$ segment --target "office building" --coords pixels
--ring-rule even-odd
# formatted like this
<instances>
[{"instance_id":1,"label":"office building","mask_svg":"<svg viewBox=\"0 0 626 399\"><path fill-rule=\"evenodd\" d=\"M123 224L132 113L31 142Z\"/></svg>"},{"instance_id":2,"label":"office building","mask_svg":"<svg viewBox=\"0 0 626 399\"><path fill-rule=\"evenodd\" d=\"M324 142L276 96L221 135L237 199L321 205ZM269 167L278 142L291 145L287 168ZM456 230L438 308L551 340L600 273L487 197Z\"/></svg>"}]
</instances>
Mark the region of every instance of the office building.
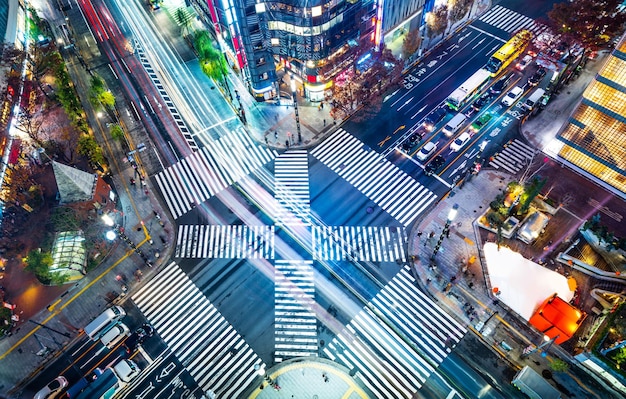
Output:
<instances>
[{"instance_id":1,"label":"office building","mask_svg":"<svg viewBox=\"0 0 626 399\"><path fill-rule=\"evenodd\" d=\"M602 185L610 188L622 197L626 197L626 34L621 39L597 75L584 92L581 99L556 138L562 145L558 152L559 160Z\"/></svg>"}]
</instances>

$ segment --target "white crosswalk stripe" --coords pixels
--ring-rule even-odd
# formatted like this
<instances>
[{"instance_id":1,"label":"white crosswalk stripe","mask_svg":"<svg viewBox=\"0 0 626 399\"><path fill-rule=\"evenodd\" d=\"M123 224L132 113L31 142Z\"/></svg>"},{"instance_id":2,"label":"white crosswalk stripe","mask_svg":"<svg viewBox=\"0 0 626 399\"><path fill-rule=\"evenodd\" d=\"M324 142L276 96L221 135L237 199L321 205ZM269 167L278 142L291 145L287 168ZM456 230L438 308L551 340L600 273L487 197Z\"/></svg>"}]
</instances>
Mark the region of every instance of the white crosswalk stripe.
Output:
<instances>
[{"instance_id":1,"label":"white crosswalk stripe","mask_svg":"<svg viewBox=\"0 0 626 399\"><path fill-rule=\"evenodd\" d=\"M493 156L488 165L497 169L502 169L510 173L515 174L525 167L531 162L535 155L535 150L531 147L517 139L515 139L504 145L503 150Z\"/></svg>"},{"instance_id":2,"label":"white crosswalk stripe","mask_svg":"<svg viewBox=\"0 0 626 399\"><path fill-rule=\"evenodd\" d=\"M540 24L528 17L505 7L498 5L496 5L489 10L478 19L483 22L510 33L513 34L522 29L531 31L535 37L548 29L547 25Z\"/></svg>"},{"instance_id":3,"label":"white crosswalk stripe","mask_svg":"<svg viewBox=\"0 0 626 399\"><path fill-rule=\"evenodd\" d=\"M174 256L178 258L200 258L261 259L274 259L274 226L221 225L179 225L175 252Z\"/></svg>"},{"instance_id":4,"label":"white crosswalk stripe","mask_svg":"<svg viewBox=\"0 0 626 399\"><path fill-rule=\"evenodd\" d=\"M452 318L415 287L409 268L405 267L346 327L343 331L324 348L325 355L330 359L339 363L356 372L355 376L379 398L412 398L428 378L451 351L450 347L456 344L466 334L466 329ZM384 322L384 317L394 324L393 330Z\"/></svg>"},{"instance_id":5,"label":"white crosswalk stripe","mask_svg":"<svg viewBox=\"0 0 626 399\"><path fill-rule=\"evenodd\" d=\"M338 129L332 135L313 150L312 155L351 184L358 190L388 213L404 226L408 226L436 199L436 195L426 188L375 151L368 147L358 139L342 129Z\"/></svg>"},{"instance_id":6,"label":"white crosswalk stripe","mask_svg":"<svg viewBox=\"0 0 626 399\"><path fill-rule=\"evenodd\" d=\"M353 226L313 226L312 231L312 254L314 260L350 260L380 262L394 262L398 260L405 262L406 258L405 248L407 241L406 231L403 227Z\"/></svg>"},{"instance_id":7,"label":"white crosswalk stripe","mask_svg":"<svg viewBox=\"0 0 626 399\"><path fill-rule=\"evenodd\" d=\"M154 327L161 337L203 390L215 392L217 398L237 398L258 376L257 369L264 366L260 358L178 266L176 263L171 263L133 295L132 299L146 318Z\"/></svg>"},{"instance_id":8,"label":"white crosswalk stripe","mask_svg":"<svg viewBox=\"0 0 626 399\"><path fill-rule=\"evenodd\" d=\"M317 319L313 310L315 306L315 289L312 265L312 261L279 261L275 262L275 362L281 362L289 358L307 356L317 356L318 352L317 327Z\"/></svg>"},{"instance_id":9,"label":"white crosswalk stripe","mask_svg":"<svg viewBox=\"0 0 626 399\"><path fill-rule=\"evenodd\" d=\"M262 167L274 159L279 154L274 150L263 147L254 142L244 129L240 128L228 135L209 143L198 151L154 176L167 205L174 218L178 218L188 212L195 206L205 201L239 180Z\"/></svg>"},{"instance_id":10,"label":"white crosswalk stripe","mask_svg":"<svg viewBox=\"0 0 626 399\"><path fill-rule=\"evenodd\" d=\"M292 150L282 154L275 159L274 187L275 198L283 206L278 208L279 212L276 216L276 223L283 226L294 225L311 225L310 214L309 180L308 165L308 154L306 150Z\"/></svg>"}]
</instances>

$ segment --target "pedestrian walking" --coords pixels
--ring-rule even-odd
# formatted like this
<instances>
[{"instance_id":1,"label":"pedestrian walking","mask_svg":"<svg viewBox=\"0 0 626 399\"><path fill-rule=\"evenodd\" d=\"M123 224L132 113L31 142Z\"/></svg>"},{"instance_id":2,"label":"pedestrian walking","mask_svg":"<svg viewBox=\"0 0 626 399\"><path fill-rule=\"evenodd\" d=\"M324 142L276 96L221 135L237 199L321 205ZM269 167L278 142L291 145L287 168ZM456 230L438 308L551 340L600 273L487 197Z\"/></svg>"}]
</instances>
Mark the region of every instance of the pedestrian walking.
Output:
<instances>
[{"instance_id":1,"label":"pedestrian walking","mask_svg":"<svg viewBox=\"0 0 626 399\"><path fill-rule=\"evenodd\" d=\"M326 126L326 121L327 120L323 119L323 126Z\"/></svg>"},{"instance_id":2,"label":"pedestrian walking","mask_svg":"<svg viewBox=\"0 0 626 399\"><path fill-rule=\"evenodd\" d=\"M420 231L418 231L417 234L418 237L421 237L423 233Z\"/></svg>"}]
</instances>

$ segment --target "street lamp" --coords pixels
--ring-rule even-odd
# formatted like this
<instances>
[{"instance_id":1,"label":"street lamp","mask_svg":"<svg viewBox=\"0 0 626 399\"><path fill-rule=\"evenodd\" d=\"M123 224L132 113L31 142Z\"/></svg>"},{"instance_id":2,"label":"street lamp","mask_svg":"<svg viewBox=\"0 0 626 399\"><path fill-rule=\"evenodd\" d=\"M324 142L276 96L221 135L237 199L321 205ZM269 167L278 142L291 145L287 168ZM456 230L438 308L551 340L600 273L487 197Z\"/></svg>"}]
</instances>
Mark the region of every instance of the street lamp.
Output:
<instances>
[{"instance_id":1,"label":"street lamp","mask_svg":"<svg viewBox=\"0 0 626 399\"><path fill-rule=\"evenodd\" d=\"M441 234L435 247L430 259L434 261L437 254L445 237L447 237L449 233L450 226L452 222L456 217L458 212L458 204L454 204L450 210L445 224Z\"/></svg>"},{"instance_id":2,"label":"street lamp","mask_svg":"<svg viewBox=\"0 0 626 399\"><path fill-rule=\"evenodd\" d=\"M291 85L292 95L294 104L295 116L299 145L302 141L301 133L301 130L299 118L298 105L297 99L296 84L293 75L291 75L290 83Z\"/></svg>"}]
</instances>

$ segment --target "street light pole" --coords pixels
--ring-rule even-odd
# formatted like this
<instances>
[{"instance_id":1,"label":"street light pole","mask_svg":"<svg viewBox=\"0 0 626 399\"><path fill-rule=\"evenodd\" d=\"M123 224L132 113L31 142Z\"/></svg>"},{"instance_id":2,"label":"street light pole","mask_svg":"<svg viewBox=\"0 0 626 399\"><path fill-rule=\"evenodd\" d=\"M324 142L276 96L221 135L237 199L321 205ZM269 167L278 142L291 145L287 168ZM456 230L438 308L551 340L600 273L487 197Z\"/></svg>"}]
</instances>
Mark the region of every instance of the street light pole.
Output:
<instances>
[{"instance_id":1,"label":"street light pole","mask_svg":"<svg viewBox=\"0 0 626 399\"><path fill-rule=\"evenodd\" d=\"M291 85L292 95L294 104L295 116L297 130L298 138L298 143L300 144L302 143L301 128L300 124L298 106L297 97L296 86L295 81L293 75L291 75L290 83Z\"/></svg>"},{"instance_id":2,"label":"street light pole","mask_svg":"<svg viewBox=\"0 0 626 399\"><path fill-rule=\"evenodd\" d=\"M452 208L449 212L447 219L441 234L435 247L430 259L432 261L434 261L436 256L440 249L442 243L444 239L449 233L450 226L452 222L456 217L458 212L458 204L454 204Z\"/></svg>"}]
</instances>

